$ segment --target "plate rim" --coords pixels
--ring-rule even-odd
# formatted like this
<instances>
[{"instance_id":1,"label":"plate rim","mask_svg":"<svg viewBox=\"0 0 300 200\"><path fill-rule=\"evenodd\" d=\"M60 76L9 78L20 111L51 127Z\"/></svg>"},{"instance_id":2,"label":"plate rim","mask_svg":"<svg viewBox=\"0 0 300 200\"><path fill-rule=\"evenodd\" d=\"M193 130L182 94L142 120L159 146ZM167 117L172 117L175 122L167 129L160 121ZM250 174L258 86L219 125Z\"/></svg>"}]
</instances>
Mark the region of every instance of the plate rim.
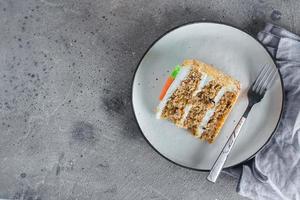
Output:
<instances>
[{"instance_id":1,"label":"plate rim","mask_svg":"<svg viewBox=\"0 0 300 200\"><path fill-rule=\"evenodd\" d=\"M208 169L200 169L183 165L172 160L164 155L158 150L154 147L154 146L147 138L141 128L139 123L137 119L136 112L134 108L133 101L133 88L137 71L139 68L141 63L145 56L154 45L161 39L168 34L175 30L188 25L199 24L205 23L210 24L224 25L238 30L246 34L252 38L261 45L271 58L273 63L276 67L279 75L281 84L282 100L281 109L280 113L279 118L274 129L269 137L266 141L254 154L250 156L246 159L236 164L227 167L222 169L227 169L229 168L238 166L247 162L248 162L268 144L273 137L277 129L282 118L284 104L285 102L285 96L283 79L277 64L275 60L271 54L263 44L261 41L260 41L250 33L242 28L240 28L236 26L229 23L220 22L214 21L201 21L197 20L199 21L193 21L181 24L171 28L170 29L166 31L153 41L145 51L139 60L136 66L131 83L131 105L132 111L134 115L134 119L138 127L141 134L151 148L159 155L168 161L178 166L191 170L206 172L211 171Z\"/></svg>"}]
</instances>

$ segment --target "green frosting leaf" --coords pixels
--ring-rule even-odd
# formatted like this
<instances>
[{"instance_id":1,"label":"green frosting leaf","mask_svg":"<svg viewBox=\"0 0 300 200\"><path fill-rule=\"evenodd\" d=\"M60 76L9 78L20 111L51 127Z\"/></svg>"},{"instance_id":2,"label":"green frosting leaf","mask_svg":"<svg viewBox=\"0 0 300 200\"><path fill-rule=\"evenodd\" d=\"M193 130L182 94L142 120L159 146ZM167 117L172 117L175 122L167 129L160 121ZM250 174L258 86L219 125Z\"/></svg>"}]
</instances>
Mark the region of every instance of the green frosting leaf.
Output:
<instances>
[{"instance_id":1,"label":"green frosting leaf","mask_svg":"<svg viewBox=\"0 0 300 200\"><path fill-rule=\"evenodd\" d=\"M177 65L174 69L171 74L171 77L175 79L175 78L180 71L181 70L181 66L179 65Z\"/></svg>"}]
</instances>

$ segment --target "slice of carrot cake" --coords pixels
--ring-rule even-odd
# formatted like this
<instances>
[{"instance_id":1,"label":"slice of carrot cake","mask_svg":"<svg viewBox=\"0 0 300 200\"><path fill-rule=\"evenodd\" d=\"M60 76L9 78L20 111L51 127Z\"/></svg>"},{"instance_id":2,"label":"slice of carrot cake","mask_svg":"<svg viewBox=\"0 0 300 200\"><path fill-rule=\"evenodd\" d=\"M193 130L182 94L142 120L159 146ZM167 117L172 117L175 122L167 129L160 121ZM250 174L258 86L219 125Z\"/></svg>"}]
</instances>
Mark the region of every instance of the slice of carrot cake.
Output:
<instances>
[{"instance_id":1,"label":"slice of carrot cake","mask_svg":"<svg viewBox=\"0 0 300 200\"><path fill-rule=\"evenodd\" d=\"M187 129L196 137L211 143L215 140L238 97L240 89L240 85L238 81L227 75L226 75L212 66L197 60L185 60L182 65L178 65L174 70L168 79L160 95L160 102L157 108L157 113L156 115L158 119L168 119L180 127Z\"/></svg>"}]
</instances>

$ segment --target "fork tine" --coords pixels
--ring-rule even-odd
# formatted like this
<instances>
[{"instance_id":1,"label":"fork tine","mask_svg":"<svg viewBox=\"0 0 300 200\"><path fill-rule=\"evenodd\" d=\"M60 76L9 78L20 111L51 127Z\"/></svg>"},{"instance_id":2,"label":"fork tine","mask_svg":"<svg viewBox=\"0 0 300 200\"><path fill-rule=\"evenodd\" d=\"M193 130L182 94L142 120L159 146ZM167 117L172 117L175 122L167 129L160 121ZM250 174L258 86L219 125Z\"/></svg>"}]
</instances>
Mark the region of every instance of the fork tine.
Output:
<instances>
[{"instance_id":1,"label":"fork tine","mask_svg":"<svg viewBox=\"0 0 300 200\"><path fill-rule=\"evenodd\" d=\"M255 86L253 87L253 91L254 91L258 92L261 87L261 85L263 81L265 78L265 77L268 73L270 68L268 67L266 66L268 65L264 65L263 69L261 71L255 81Z\"/></svg>"},{"instance_id":2,"label":"fork tine","mask_svg":"<svg viewBox=\"0 0 300 200\"><path fill-rule=\"evenodd\" d=\"M265 67L267 68L265 72L260 79L259 83L256 90L258 93L260 91L263 85L265 80L267 79L269 74L270 74L270 68L269 67Z\"/></svg>"},{"instance_id":3,"label":"fork tine","mask_svg":"<svg viewBox=\"0 0 300 200\"><path fill-rule=\"evenodd\" d=\"M268 65L264 65L262 69L260 71L256 79L252 85L252 90L255 91L256 91L257 88L259 84L263 74L264 74L266 69L267 69L266 66Z\"/></svg>"},{"instance_id":4,"label":"fork tine","mask_svg":"<svg viewBox=\"0 0 300 200\"><path fill-rule=\"evenodd\" d=\"M269 72L265 74L267 75L265 76L264 77L260 86L258 89L258 91L261 95L264 91L265 89L266 91L268 83L272 80L273 76L274 76L275 70L269 67L271 69L267 71Z\"/></svg>"},{"instance_id":5,"label":"fork tine","mask_svg":"<svg viewBox=\"0 0 300 200\"><path fill-rule=\"evenodd\" d=\"M276 78L277 73L277 69L273 71L275 72L274 73L272 77L266 87L266 89L269 89L273 84Z\"/></svg>"}]
</instances>

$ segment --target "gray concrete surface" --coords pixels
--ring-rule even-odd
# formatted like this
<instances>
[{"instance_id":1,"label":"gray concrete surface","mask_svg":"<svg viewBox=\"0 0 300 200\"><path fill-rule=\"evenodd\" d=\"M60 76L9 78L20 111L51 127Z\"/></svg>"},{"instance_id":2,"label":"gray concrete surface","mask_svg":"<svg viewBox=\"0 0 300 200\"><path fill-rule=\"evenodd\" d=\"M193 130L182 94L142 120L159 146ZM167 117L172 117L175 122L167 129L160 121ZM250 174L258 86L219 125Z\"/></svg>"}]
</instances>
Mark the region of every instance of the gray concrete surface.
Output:
<instances>
[{"instance_id":1,"label":"gray concrete surface","mask_svg":"<svg viewBox=\"0 0 300 200\"><path fill-rule=\"evenodd\" d=\"M133 118L130 96L133 73L139 60L149 45L159 36L172 27L191 21L200 20L211 20L229 23L245 29L254 34L268 21L281 25L296 33L300 33L300 4L295 0L277 1L269 0L247 1L231 0L201 1L179 0L128 1L120 0L0 0L0 125L0 198L21 199L96 199L105 200L114 199L131 200L135 199L210 200L231 200L244 199L235 192L237 181L223 174L215 185L205 181L206 173L187 170L166 161L153 151L143 139Z\"/></svg>"}]
</instances>

